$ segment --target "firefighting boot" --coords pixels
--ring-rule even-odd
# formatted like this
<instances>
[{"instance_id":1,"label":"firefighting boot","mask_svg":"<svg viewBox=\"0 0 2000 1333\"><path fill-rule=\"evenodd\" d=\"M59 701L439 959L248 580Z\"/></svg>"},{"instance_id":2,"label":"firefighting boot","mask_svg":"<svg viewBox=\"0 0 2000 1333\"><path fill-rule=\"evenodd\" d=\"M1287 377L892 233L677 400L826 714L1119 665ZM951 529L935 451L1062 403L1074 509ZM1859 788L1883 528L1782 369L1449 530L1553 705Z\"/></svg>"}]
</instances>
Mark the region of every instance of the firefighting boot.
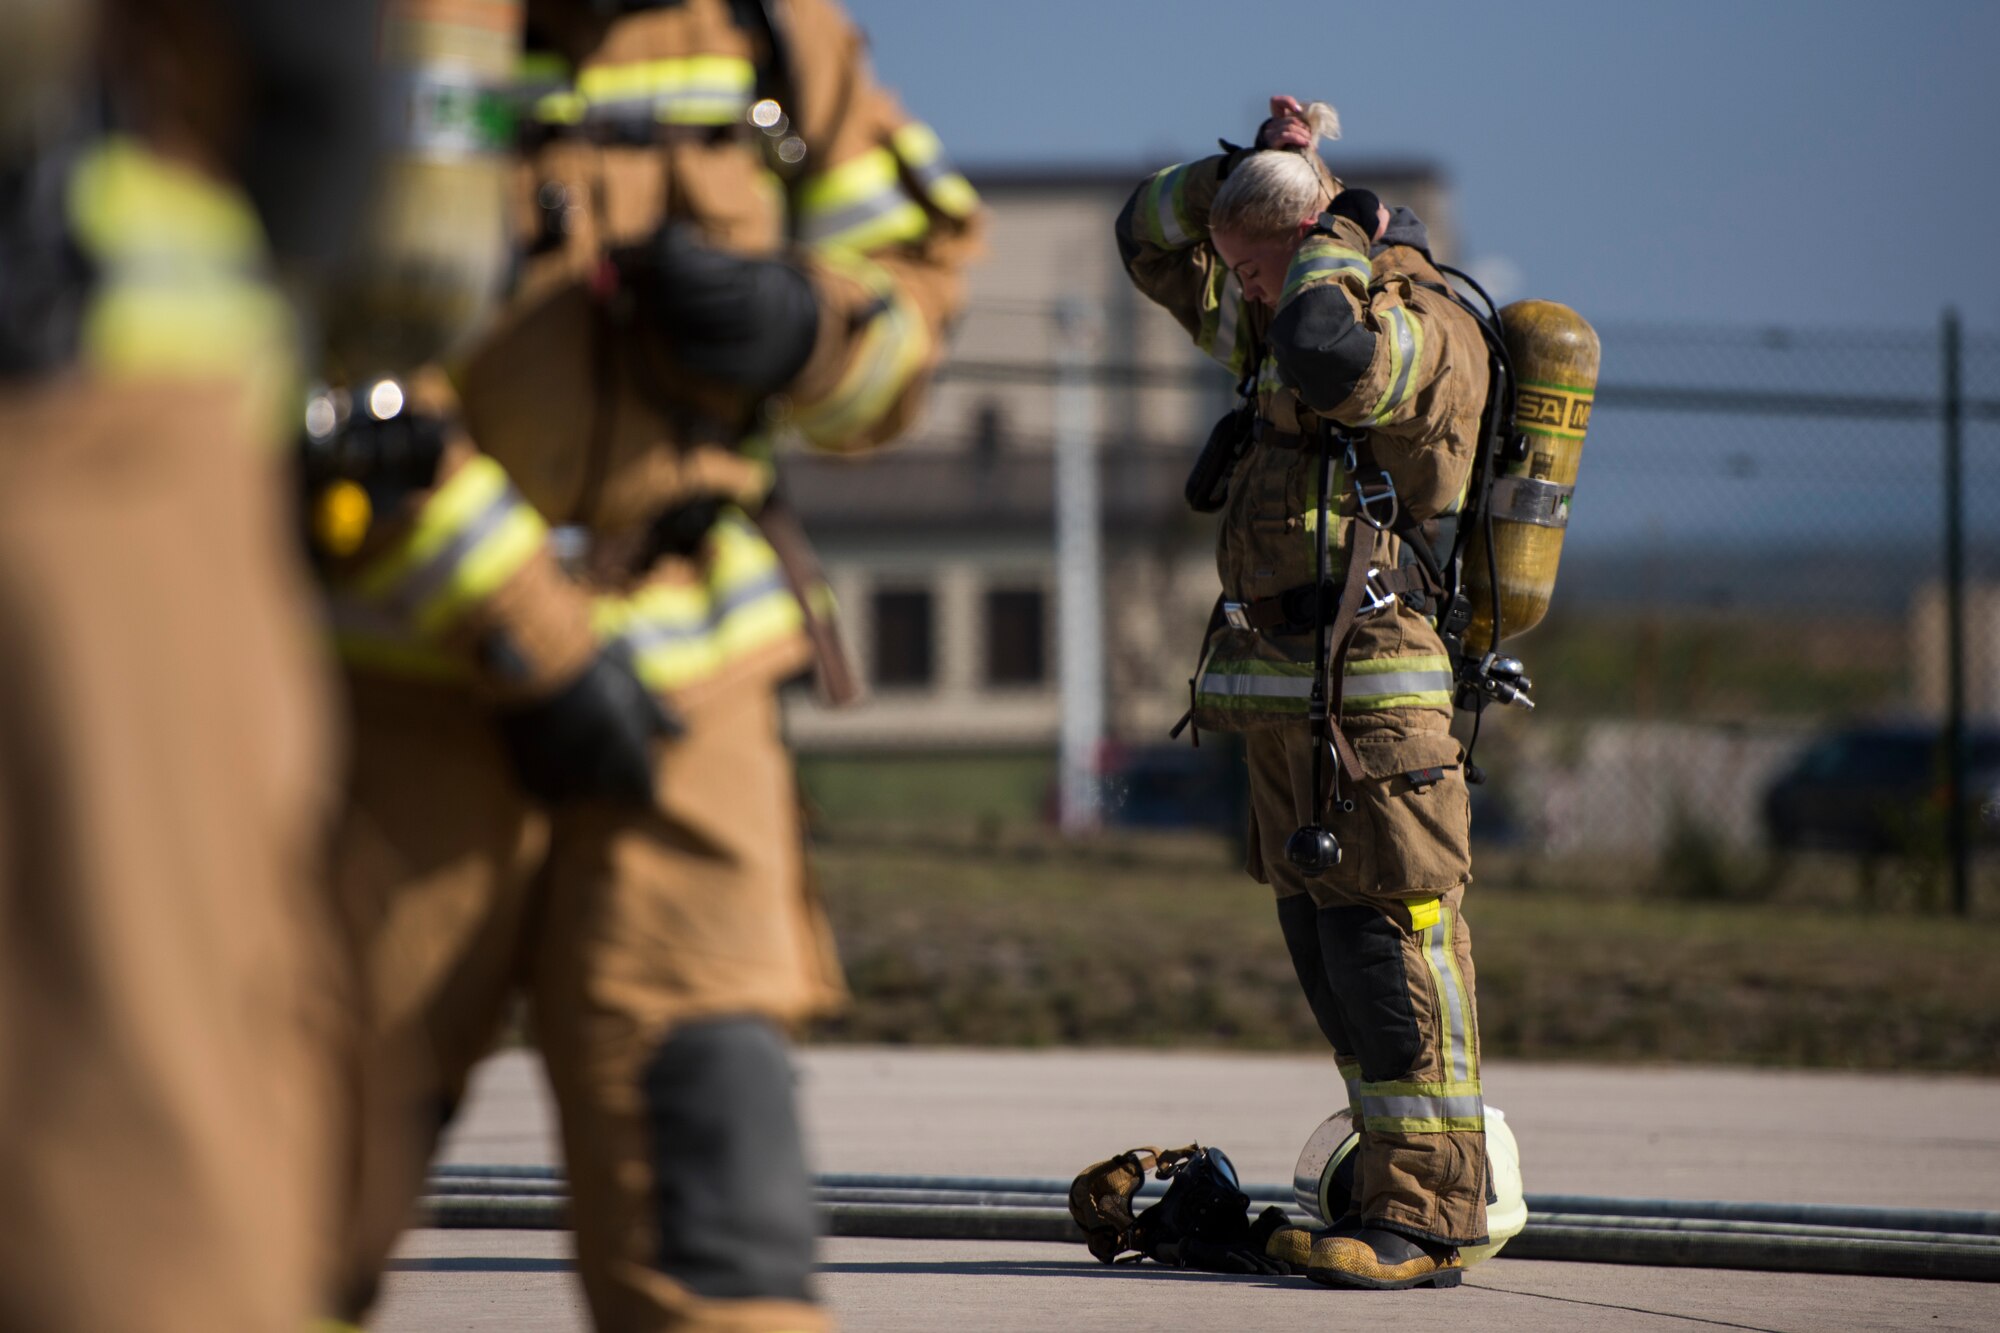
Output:
<instances>
[{"instance_id":1,"label":"firefighting boot","mask_svg":"<svg viewBox=\"0 0 2000 1333\"><path fill-rule=\"evenodd\" d=\"M1358 1216L1350 1212L1330 1227L1314 1228L1290 1225L1278 1228L1266 1239L1265 1256L1286 1266L1293 1275L1305 1275L1310 1267L1314 1244L1330 1237L1355 1234L1363 1226Z\"/></svg>"},{"instance_id":2,"label":"firefighting boot","mask_svg":"<svg viewBox=\"0 0 2000 1333\"><path fill-rule=\"evenodd\" d=\"M1369 1228L1347 1235L1329 1235L1314 1241L1307 1272L1312 1281L1328 1286L1354 1287L1377 1290L1398 1290L1422 1286L1438 1288L1455 1287L1462 1281L1463 1269L1458 1249L1417 1242L1395 1233Z\"/></svg>"}]
</instances>

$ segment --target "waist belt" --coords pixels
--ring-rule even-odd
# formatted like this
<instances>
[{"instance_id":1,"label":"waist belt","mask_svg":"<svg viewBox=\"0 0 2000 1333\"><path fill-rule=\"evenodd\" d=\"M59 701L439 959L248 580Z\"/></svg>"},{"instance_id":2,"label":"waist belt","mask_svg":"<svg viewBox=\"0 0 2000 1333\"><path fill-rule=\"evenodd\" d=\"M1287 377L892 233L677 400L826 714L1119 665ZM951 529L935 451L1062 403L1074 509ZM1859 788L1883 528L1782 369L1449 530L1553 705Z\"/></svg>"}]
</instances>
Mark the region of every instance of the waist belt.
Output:
<instances>
[{"instance_id":1,"label":"waist belt","mask_svg":"<svg viewBox=\"0 0 2000 1333\"><path fill-rule=\"evenodd\" d=\"M1323 585L1302 584L1270 597L1222 604L1224 619L1233 627L1265 634L1300 635L1314 632L1315 592L1323 587L1330 620L1337 609L1342 585L1330 580ZM1401 599L1415 610L1422 610L1431 584L1421 566L1409 565L1387 570L1377 570L1367 579L1366 588L1382 600Z\"/></svg>"}]
</instances>

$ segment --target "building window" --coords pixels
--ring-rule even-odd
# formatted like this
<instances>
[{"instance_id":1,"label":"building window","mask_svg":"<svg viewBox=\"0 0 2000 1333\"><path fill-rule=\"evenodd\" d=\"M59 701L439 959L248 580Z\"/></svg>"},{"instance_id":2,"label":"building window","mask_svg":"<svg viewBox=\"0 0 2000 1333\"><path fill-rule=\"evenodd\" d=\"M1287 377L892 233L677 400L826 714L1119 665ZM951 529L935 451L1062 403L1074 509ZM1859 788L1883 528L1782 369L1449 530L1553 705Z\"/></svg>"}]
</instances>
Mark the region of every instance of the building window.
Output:
<instances>
[{"instance_id":1,"label":"building window","mask_svg":"<svg viewBox=\"0 0 2000 1333\"><path fill-rule=\"evenodd\" d=\"M927 589L880 589L872 595L873 642L873 678L876 685L886 687L923 687L932 684L934 677L933 597Z\"/></svg>"},{"instance_id":2,"label":"building window","mask_svg":"<svg viewBox=\"0 0 2000 1333\"><path fill-rule=\"evenodd\" d=\"M1046 681L1045 595L1040 589L990 589L985 596L986 683L995 687L1038 686Z\"/></svg>"}]
</instances>

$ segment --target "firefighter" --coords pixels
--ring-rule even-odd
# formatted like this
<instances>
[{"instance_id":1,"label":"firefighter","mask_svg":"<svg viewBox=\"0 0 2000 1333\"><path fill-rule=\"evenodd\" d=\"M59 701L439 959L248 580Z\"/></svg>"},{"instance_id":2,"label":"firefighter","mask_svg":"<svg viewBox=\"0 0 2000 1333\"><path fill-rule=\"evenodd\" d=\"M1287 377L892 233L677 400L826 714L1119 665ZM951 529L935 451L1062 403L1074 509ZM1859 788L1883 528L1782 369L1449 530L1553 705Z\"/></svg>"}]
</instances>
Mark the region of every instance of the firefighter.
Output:
<instances>
[{"instance_id":1,"label":"firefighter","mask_svg":"<svg viewBox=\"0 0 2000 1333\"><path fill-rule=\"evenodd\" d=\"M1434 520L1459 502L1472 464L1489 375L1481 332L1433 266L1421 222L1328 175L1314 149L1339 126L1331 107L1276 97L1254 147L1168 168L1143 183L1117 220L1117 240L1131 279L1241 381L1250 423L1222 505L1217 561L1223 589L1193 686L1195 725L1245 732L1251 797L1250 875L1275 889L1281 929L1318 1022L1333 1048L1362 1143L1355 1211L1320 1235L1287 1228L1268 1251L1326 1284L1386 1288L1457 1283L1460 1248L1484 1242L1486 1174L1472 965L1461 903L1469 879L1468 806L1460 746L1449 733L1453 678L1435 626ZM1327 721L1309 725L1320 628L1332 663Z\"/></svg>"},{"instance_id":2,"label":"firefighter","mask_svg":"<svg viewBox=\"0 0 2000 1333\"><path fill-rule=\"evenodd\" d=\"M343 561L332 582L357 731L349 805L337 852L337 893L367 970L374 1112L347 1239L346 1314L358 1317L422 1180L423 1157L521 994L560 1109L583 1285L600 1329L823 1327L810 1285L814 1215L792 1094L787 1032L845 995L829 932L806 876L792 767L780 737L776 687L817 661L828 693L846 695L821 586L773 489L772 442L785 435L845 453L887 442L911 423L961 298L959 271L977 244L978 201L937 143L869 74L862 36L830 0L531 3L516 220L523 245L518 280L493 328L450 363L462 424L438 484L414 497L388 541ZM646 763L637 780L604 753L628 749L634 728L549 725L524 741L520 724L564 699L562 657L605 661L605 680L636 679L672 730L639 728ZM535 573L557 524L588 535L570 584Z\"/></svg>"},{"instance_id":3,"label":"firefighter","mask_svg":"<svg viewBox=\"0 0 2000 1333\"><path fill-rule=\"evenodd\" d=\"M370 6L191 0L171 4L22 0L0 8L0 914L0 1206L10 1225L0 1256L0 1327L60 1331L297 1329L321 1306L331 1188L329 1112L341 1095L330 1054L340 999L316 869L335 790L325 688L283 477L285 400L298 372L294 310L280 294L314 289L348 229L372 152Z\"/></svg>"}]
</instances>

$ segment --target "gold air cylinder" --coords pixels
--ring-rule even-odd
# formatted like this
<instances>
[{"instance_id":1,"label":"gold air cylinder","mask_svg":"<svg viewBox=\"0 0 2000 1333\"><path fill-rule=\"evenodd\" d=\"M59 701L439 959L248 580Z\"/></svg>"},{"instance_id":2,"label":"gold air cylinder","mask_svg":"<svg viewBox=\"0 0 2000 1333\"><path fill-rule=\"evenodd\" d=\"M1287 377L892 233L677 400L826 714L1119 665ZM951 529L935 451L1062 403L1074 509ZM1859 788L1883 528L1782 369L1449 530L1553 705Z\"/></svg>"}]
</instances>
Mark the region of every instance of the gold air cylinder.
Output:
<instances>
[{"instance_id":1,"label":"gold air cylinder","mask_svg":"<svg viewBox=\"0 0 2000 1333\"><path fill-rule=\"evenodd\" d=\"M1596 333L1580 315L1560 303L1530 300L1509 305L1500 313L1515 376L1515 427L1528 441L1527 457L1504 464L1491 492L1493 548L1501 595L1501 641L1523 634L1540 623L1550 606L1597 381L1601 351ZM1474 617L1464 639L1468 650L1482 652L1498 647L1492 628L1492 596L1485 531L1475 530L1467 546L1464 580Z\"/></svg>"},{"instance_id":2,"label":"gold air cylinder","mask_svg":"<svg viewBox=\"0 0 2000 1333\"><path fill-rule=\"evenodd\" d=\"M327 325L331 377L353 383L400 374L443 356L476 332L490 311L511 257L508 214L512 137L509 91L520 61L522 0L388 0L383 11L381 44L385 89L391 100L387 151L353 270L328 302Z\"/></svg>"}]
</instances>

